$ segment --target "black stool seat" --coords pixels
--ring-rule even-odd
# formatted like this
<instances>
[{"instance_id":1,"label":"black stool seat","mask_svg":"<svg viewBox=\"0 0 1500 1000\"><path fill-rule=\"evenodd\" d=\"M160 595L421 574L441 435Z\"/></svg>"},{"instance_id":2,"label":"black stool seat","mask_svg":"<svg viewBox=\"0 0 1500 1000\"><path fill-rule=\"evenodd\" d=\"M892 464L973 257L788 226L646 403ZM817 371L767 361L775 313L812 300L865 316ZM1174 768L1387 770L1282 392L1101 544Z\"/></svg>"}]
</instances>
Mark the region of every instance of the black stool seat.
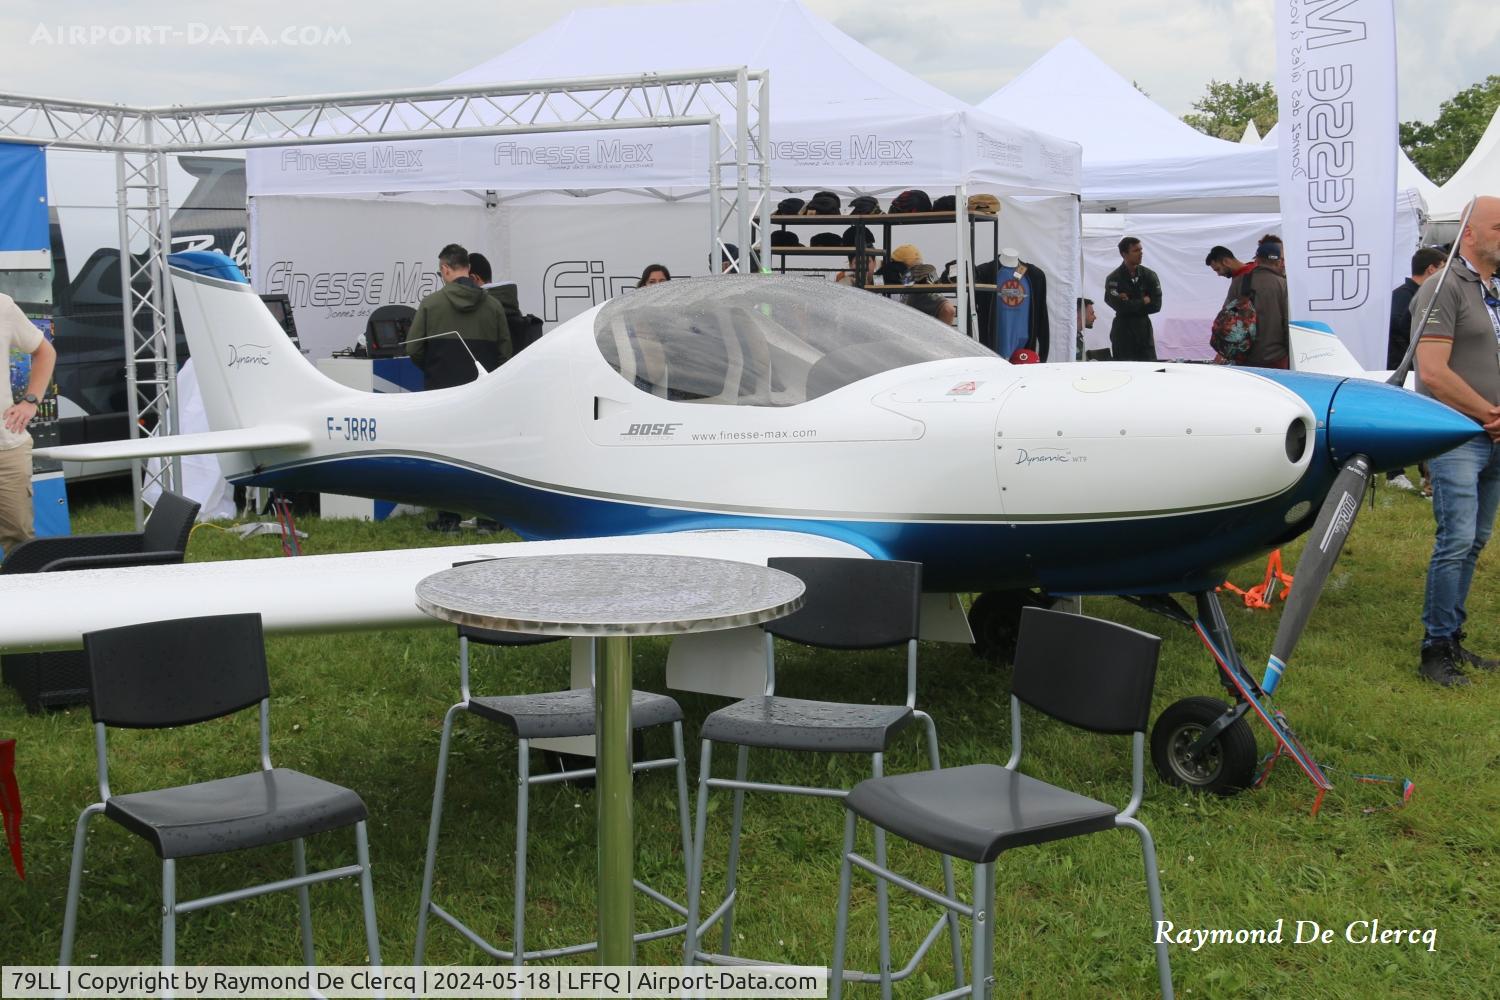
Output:
<instances>
[{"instance_id":1,"label":"black stool seat","mask_svg":"<svg viewBox=\"0 0 1500 1000\"><path fill-rule=\"evenodd\" d=\"M525 695L471 697L467 705L471 713L506 726L519 739L558 738L595 735L596 729L594 692L588 688ZM631 708L632 729L640 729L682 721L683 714L677 702L669 696L633 690Z\"/></svg>"},{"instance_id":2,"label":"black stool seat","mask_svg":"<svg viewBox=\"0 0 1500 1000\"><path fill-rule=\"evenodd\" d=\"M1114 828L1117 808L996 765L978 764L927 772L910 773L863 781L852 790L844 803L849 810L888 831L919 845L977 864L991 863L1005 850Z\"/></svg>"},{"instance_id":3,"label":"black stool seat","mask_svg":"<svg viewBox=\"0 0 1500 1000\"><path fill-rule=\"evenodd\" d=\"M817 701L771 695L747 698L710 714L704 721L701 738L738 745L809 751L865 753L883 752L894 737L914 719L913 709L906 706L866 705Z\"/></svg>"},{"instance_id":4,"label":"black stool seat","mask_svg":"<svg viewBox=\"0 0 1500 1000\"><path fill-rule=\"evenodd\" d=\"M365 804L354 791L293 770L278 768L204 782L150 791L111 796L105 803L105 814L150 842L163 860L232 851L288 841L364 821L367 815Z\"/></svg>"}]
</instances>

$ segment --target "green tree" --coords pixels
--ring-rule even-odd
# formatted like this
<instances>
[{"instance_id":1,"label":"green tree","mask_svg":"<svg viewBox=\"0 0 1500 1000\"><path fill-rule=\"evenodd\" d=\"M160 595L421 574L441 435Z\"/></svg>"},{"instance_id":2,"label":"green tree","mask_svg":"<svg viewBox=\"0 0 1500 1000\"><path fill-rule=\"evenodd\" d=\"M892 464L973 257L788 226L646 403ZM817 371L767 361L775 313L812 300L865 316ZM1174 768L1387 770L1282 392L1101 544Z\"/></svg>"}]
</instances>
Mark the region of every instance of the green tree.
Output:
<instances>
[{"instance_id":1,"label":"green tree","mask_svg":"<svg viewBox=\"0 0 1500 1000\"><path fill-rule=\"evenodd\" d=\"M1440 185L1446 182L1469 157L1500 105L1500 75L1491 74L1484 81L1474 84L1440 105L1437 118L1431 124L1418 121L1400 123L1400 144L1414 164L1432 181Z\"/></svg>"},{"instance_id":2,"label":"green tree","mask_svg":"<svg viewBox=\"0 0 1500 1000\"><path fill-rule=\"evenodd\" d=\"M1182 120L1195 129L1208 135L1230 141L1238 141L1244 133L1246 122L1254 120L1259 133L1264 135L1278 120L1278 104L1273 84L1269 81L1262 83L1238 79L1233 82L1210 80L1204 96L1193 103L1194 112L1184 115Z\"/></svg>"}]
</instances>

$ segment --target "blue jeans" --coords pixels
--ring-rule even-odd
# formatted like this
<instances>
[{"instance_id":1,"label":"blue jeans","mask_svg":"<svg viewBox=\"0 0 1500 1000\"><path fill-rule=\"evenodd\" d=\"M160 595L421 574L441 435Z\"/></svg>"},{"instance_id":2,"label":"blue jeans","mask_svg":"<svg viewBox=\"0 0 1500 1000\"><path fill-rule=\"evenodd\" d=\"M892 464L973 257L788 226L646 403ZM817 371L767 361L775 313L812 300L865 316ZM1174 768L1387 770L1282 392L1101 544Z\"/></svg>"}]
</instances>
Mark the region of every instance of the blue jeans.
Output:
<instances>
[{"instance_id":1,"label":"blue jeans","mask_svg":"<svg viewBox=\"0 0 1500 1000\"><path fill-rule=\"evenodd\" d=\"M1428 570L1422 619L1425 632L1424 643L1456 636L1466 621L1466 603L1478 556L1491 535L1500 501L1500 446L1482 435L1430 461L1436 535L1433 553Z\"/></svg>"}]
</instances>

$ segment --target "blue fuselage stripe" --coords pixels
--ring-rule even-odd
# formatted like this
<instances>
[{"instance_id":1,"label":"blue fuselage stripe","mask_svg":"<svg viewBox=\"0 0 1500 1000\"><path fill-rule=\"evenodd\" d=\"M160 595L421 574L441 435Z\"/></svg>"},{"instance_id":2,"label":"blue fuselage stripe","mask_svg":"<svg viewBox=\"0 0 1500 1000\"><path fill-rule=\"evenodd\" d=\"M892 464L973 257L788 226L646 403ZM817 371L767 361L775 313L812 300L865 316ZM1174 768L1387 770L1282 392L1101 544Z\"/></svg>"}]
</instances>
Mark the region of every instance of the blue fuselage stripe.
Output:
<instances>
[{"instance_id":1,"label":"blue fuselage stripe","mask_svg":"<svg viewBox=\"0 0 1500 1000\"><path fill-rule=\"evenodd\" d=\"M1258 551L1294 537L1316 511L1313 502L1295 524L1286 524L1286 513L1302 501L1316 501L1328 487L1333 472L1315 458L1312 471L1287 493L1237 508L1121 520L1050 522L967 521L961 522L817 518L693 510L575 494L511 480L484 470L412 456L357 455L281 467L236 481L286 490L310 490L364 496L443 509L463 509L495 518L526 538L571 538L705 529L748 528L797 531L844 540L880 557L923 562L925 584L929 590L963 592L1039 586L1053 593L1148 593L1196 591L1218 585L1229 568Z\"/></svg>"}]
</instances>

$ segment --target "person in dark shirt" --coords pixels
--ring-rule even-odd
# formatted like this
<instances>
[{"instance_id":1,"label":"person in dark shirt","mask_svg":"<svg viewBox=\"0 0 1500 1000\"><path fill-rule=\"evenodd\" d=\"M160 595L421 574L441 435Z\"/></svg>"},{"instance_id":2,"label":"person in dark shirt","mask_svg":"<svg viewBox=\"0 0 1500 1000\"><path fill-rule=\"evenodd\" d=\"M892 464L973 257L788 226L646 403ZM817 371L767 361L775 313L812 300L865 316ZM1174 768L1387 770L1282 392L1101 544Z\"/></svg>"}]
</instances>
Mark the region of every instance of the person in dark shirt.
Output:
<instances>
[{"instance_id":1,"label":"person in dark shirt","mask_svg":"<svg viewBox=\"0 0 1500 1000\"><path fill-rule=\"evenodd\" d=\"M1106 277L1105 302L1115 313L1110 332L1112 356L1115 360L1138 361L1157 361L1151 316L1161 310L1162 296L1160 280L1154 271L1142 265L1143 247L1138 237L1126 236L1117 245L1123 263Z\"/></svg>"},{"instance_id":2,"label":"person in dark shirt","mask_svg":"<svg viewBox=\"0 0 1500 1000\"><path fill-rule=\"evenodd\" d=\"M1411 274L1392 293L1388 339L1387 368L1393 370L1402 363L1410 345L1411 304L1422 284L1441 270L1446 261L1446 254L1438 248L1424 247L1416 251L1411 259ZM1405 469L1387 471L1385 480L1392 485L1409 491L1419 489L1407 475ZM1426 497L1433 495L1427 463L1419 463L1420 491Z\"/></svg>"},{"instance_id":3,"label":"person in dark shirt","mask_svg":"<svg viewBox=\"0 0 1500 1000\"><path fill-rule=\"evenodd\" d=\"M1388 337L1387 368L1393 370L1400 365L1406 354L1410 343L1411 314L1410 306L1420 287L1427 278L1441 271L1447 256L1437 248L1423 247L1412 255L1410 276L1392 292Z\"/></svg>"}]
</instances>

